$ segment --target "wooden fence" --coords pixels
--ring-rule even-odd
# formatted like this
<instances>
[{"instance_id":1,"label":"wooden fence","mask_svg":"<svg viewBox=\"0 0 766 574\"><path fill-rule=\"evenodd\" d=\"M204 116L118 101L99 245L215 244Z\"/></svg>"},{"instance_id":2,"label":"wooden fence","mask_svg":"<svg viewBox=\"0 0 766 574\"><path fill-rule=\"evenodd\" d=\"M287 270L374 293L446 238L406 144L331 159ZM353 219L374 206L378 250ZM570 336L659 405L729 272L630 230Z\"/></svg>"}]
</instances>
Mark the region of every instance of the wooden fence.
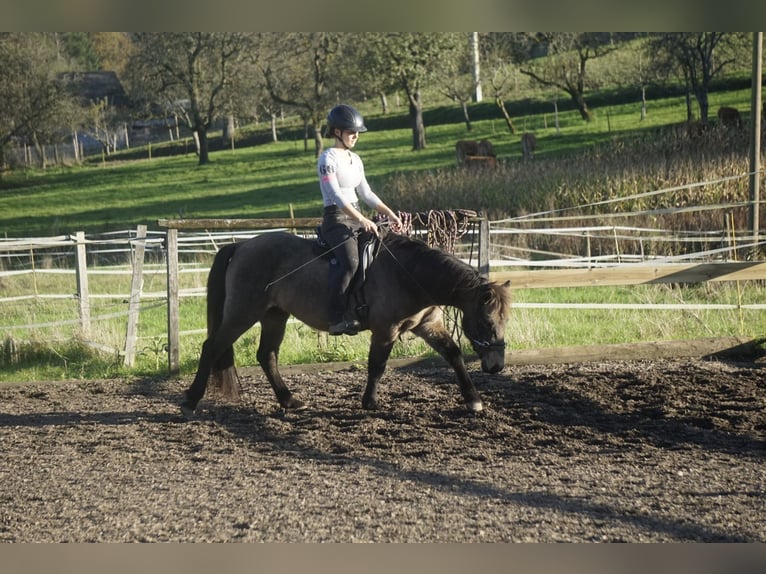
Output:
<instances>
[{"instance_id":1,"label":"wooden fence","mask_svg":"<svg viewBox=\"0 0 766 574\"><path fill-rule=\"evenodd\" d=\"M511 280L512 289L589 286L628 285L659 283L698 283L708 281L766 280L766 261L728 261L697 263L634 263L605 267L578 269L528 269L512 271L502 268L503 261L492 261L490 257L490 222L485 218L476 218L479 225L477 266L480 272L492 280L500 281ZM270 230L281 228L296 230L314 230L322 221L317 218L286 218L282 219L189 219L159 220L158 225L167 230L168 346L169 369L172 375L179 372L180 346L178 260L178 230L221 230L249 229ZM766 305L745 305L743 308L766 308Z\"/></svg>"},{"instance_id":2,"label":"wooden fence","mask_svg":"<svg viewBox=\"0 0 766 574\"><path fill-rule=\"evenodd\" d=\"M175 375L180 370L180 325L179 298L187 296L204 297L204 288L180 290L179 274L186 271L203 274L207 270L196 265L181 269L179 265L179 231L205 231L199 234L185 233L181 242L185 261L202 250L208 257L222 242L233 241L278 228L311 234L320 222L319 218L286 218L282 219L232 219L162 220L158 222L163 231L147 235L147 226L141 225L126 238L104 241L106 247L80 233L56 238L0 241L0 254L28 252L33 270L7 272L0 264L0 281L21 273L63 272L74 273L76 277L76 294L48 294L53 298L76 298L81 332L88 334L92 321L103 317L91 317L93 298L108 297L127 303L127 309L112 315L127 315L124 345L119 351L125 364L130 366L136 358L139 313L150 306L167 305L167 346L169 371ZM650 284L655 283L698 283L710 281L766 280L766 262L759 260L735 261L729 257L718 260L680 261L669 260L657 261L648 260L630 263L598 262L596 257L583 259L580 267L571 267L573 259L509 261L498 256L500 248L492 242L505 232L498 225L483 218L476 218L468 247L462 245L463 257L492 280L511 280L513 289ZM130 256L130 294L91 294L89 275L108 272L88 270L88 259L93 257L95 250L108 251L110 242L118 243L114 250L127 250ZM44 251L52 246L64 246L74 251L75 271L34 269L35 256L30 256L35 249ZM144 292L143 281L147 273L166 276L166 289L161 292ZM162 267L155 266L147 272L144 257L148 246L156 255L159 250L164 258ZM17 304L28 299L40 299L37 293L8 297L0 288L0 303ZM557 303L523 303L515 307L581 308L574 304ZM766 309L766 305L758 303L738 306L749 309ZM157 304L141 307L141 301L154 298ZM665 308L657 306L636 304L629 308ZM710 304L706 308L731 307ZM615 304L605 303L604 308L615 308ZM204 242L203 247L189 247ZM542 264L549 268L535 268Z\"/></svg>"}]
</instances>

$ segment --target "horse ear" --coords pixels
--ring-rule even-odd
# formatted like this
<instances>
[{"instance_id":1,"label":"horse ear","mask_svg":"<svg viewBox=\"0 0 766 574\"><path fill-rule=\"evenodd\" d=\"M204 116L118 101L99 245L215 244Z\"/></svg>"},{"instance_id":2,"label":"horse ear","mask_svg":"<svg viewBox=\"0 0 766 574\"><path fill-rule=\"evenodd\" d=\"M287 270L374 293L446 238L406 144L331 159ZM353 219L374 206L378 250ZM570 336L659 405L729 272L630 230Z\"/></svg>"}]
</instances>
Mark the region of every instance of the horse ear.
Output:
<instances>
[{"instance_id":1,"label":"horse ear","mask_svg":"<svg viewBox=\"0 0 766 574\"><path fill-rule=\"evenodd\" d=\"M502 285L504 288L509 289L511 286L511 280L509 279L510 280L506 280Z\"/></svg>"}]
</instances>

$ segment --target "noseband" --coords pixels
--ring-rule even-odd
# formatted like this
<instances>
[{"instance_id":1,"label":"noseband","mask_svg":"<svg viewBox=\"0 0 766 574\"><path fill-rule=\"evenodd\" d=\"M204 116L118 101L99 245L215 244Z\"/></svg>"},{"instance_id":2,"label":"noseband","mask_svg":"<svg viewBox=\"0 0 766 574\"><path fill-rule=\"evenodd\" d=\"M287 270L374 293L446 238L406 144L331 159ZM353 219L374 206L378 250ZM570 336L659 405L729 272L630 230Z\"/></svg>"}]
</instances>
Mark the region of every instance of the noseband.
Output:
<instances>
[{"instance_id":1,"label":"noseband","mask_svg":"<svg viewBox=\"0 0 766 574\"><path fill-rule=\"evenodd\" d=\"M473 347L484 350L492 348L505 349L507 345L503 339L497 340L493 342L487 341L482 341L474 339L471 339L471 343L475 346Z\"/></svg>"}]
</instances>

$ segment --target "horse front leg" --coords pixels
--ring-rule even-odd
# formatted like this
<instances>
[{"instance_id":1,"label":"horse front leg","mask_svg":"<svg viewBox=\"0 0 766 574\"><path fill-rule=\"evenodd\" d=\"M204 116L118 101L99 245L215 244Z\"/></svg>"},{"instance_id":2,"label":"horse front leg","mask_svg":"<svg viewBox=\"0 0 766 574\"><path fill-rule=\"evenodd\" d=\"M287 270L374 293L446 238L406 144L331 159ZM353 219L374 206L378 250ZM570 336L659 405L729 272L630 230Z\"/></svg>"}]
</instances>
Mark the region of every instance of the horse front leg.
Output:
<instances>
[{"instance_id":1,"label":"horse front leg","mask_svg":"<svg viewBox=\"0 0 766 574\"><path fill-rule=\"evenodd\" d=\"M273 390L280 405L286 409L296 410L304 408L304 402L294 397L286 385L278 369L279 350L285 334L286 325L289 314L279 309L272 308L265 315L261 321L262 328L259 346L257 353L257 359L265 374Z\"/></svg>"},{"instance_id":2,"label":"horse front leg","mask_svg":"<svg viewBox=\"0 0 766 574\"><path fill-rule=\"evenodd\" d=\"M368 377L367 384L362 399L362 407L367 410L375 410L379 408L379 404L377 394L378 384L384 372L395 341L390 339L383 340L378 336L373 333L371 337L371 341L368 358Z\"/></svg>"},{"instance_id":3,"label":"horse front leg","mask_svg":"<svg viewBox=\"0 0 766 574\"><path fill-rule=\"evenodd\" d=\"M450 335L440 318L436 320L428 320L415 327L412 331L423 339L446 360L456 373L461 394L469 410L475 412L483 411L483 404L480 396L467 370L462 352Z\"/></svg>"}]
</instances>

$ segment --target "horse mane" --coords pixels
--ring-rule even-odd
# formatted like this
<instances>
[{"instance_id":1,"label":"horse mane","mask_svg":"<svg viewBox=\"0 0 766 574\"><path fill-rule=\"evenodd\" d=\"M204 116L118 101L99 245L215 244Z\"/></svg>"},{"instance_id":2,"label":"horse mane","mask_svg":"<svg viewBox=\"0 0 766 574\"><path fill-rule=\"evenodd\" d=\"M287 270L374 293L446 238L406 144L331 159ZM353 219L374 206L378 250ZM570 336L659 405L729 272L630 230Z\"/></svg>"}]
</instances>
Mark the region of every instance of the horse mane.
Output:
<instances>
[{"instance_id":1,"label":"horse mane","mask_svg":"<svg viewBox=\"0 0 766 574\"><path fill-rule=\"evenodd\" d=\"M388 233L384 239L386 247L401 254L409 260L413 260L427 265L435 270L441 270L446 274L456 277L455 281L461 288L473 289L479 286L484 278L472 267L454 256L436 248L431 247L422 240L392 233Z\"/></svg>"},{"instance_id":2,"label":"horse mane","mask_svg":"<svg viewBox=\"0 0 766 574\"><path fill-rule=\"evenodd\" d=\"M433 261L429 267L448 277L455 282L455 289L472 291L480 289L486 298L486 302L494 313L498 313L503 319L507 318L509 306L511 302L510 291L498 283L490 281L484 277L474 268L456 257L441 250L429 246L422 240L392 233L388 233L383 239L385 246L392 251L402 255L409 260L425 264L429 261Z\"/></svg>"}]
</instances>

